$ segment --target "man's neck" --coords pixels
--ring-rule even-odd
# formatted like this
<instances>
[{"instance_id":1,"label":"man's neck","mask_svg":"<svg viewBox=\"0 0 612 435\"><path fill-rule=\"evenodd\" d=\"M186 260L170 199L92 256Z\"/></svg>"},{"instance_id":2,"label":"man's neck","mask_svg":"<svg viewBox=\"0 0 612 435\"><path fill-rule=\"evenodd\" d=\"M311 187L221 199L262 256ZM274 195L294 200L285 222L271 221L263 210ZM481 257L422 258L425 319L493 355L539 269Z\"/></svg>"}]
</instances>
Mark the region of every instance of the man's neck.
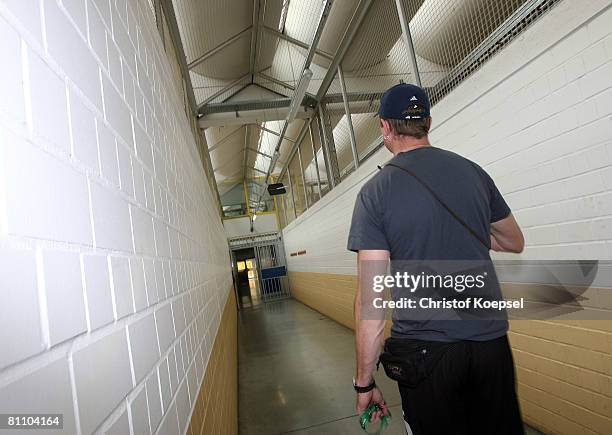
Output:
<instances>
[{"instance_id":1,"label":"man's neck","mask_svg":"<svg viewBox=\"0 0 612 435\"><path fill-rule=\"evenodd\" d=\"M428 136L420 139L408 138L401 138L394 141L391 145L391 150L394 156L400 153L410 151L419 148L428 147L432 145L429 143Z\"/></svg>"}]
</instances>

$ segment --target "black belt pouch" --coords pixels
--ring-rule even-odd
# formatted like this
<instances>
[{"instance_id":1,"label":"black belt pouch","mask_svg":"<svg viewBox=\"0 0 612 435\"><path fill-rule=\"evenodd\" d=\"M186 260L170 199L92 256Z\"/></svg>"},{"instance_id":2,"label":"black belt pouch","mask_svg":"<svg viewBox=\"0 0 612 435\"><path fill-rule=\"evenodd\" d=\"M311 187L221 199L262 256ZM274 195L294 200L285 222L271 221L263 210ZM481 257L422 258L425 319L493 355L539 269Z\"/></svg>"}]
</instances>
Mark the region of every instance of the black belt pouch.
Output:
<instances>
[{"instance_id":1,"label":"black belt pouch","mask_svg":"<svg viewBox=\"0 0 612 435\"><path fill-rule=\"evenodd\" d=\"M411 388L415 388L432 373L436 366L449 349L457 345L457 342L448 343L389 337L385 342L384 351L380 354L378 364L382 364L385 372L388 377L404 386Z\"/></svg>"}]
</instances>

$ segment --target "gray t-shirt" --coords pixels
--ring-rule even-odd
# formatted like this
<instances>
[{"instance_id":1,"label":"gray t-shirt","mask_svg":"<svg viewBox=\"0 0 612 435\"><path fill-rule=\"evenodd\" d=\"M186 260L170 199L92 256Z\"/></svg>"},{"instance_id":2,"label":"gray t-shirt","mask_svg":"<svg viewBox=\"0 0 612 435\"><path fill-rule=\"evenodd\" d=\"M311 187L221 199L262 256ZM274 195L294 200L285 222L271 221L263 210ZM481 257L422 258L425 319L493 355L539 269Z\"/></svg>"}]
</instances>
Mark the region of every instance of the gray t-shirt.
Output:
<instances>
[{"instance_id":1,"label":"gray t-shirt","mask_svg":"<svg viewBox=\"0 0 612 435\"><path fill-rule=\"evenodd\" d=\"M431 260L490 261L489 250L465 228L412 176L398 168L386 166L363 186L356 199L348 241L348 250L389 250L391 260ZM490 240L490 223L503 219L510 214L510 209L488 174L476 164L452 152L429 146L397 154L390 162L414 172L466 223L485 241ZM444 320L412 321L397 318L394 313L392 336L437 341L472 340L490 340L504 335L508 328L507 320Z\"/></svg>"}]
</instances>

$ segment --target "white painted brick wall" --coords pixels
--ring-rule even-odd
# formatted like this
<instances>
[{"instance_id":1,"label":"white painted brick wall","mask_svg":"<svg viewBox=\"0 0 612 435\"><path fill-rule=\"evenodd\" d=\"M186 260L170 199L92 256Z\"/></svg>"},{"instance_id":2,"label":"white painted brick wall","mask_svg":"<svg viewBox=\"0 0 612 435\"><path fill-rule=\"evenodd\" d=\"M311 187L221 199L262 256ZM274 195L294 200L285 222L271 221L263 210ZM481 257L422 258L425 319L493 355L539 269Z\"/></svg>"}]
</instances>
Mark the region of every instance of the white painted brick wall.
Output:
<instances>
[{"instance_id":1,"label":"white painted brick wall","mask_svg":"<svg viewBox=\"0 0 612 435\"><path fill-rule=\"evenodd\" d=\"M575 2L567 0L557 6L432 108L433 127L431 137L433 145L452 150L477 162L489 172L508 201L516 217L525 230L527 247L521 257L527 259L612 259L612 242L610 224L612 213L612 28L612 7L609 1ZM376 165L388 160L391 155L383 148L314 206L283 230L287 253L305 249L307 254L303 256L287 257L289 270L329 273L355 274L355 254L346 251L347 236L355 199L360 187L376 170Z\"/></svg>"},{"instance_id":2,"label":"white painted brick wall","mask_svg":"<svg viewBox=\"0 0 612 435\"><path fill-rule=\"evenodd\" d=\"M0 407L4 413L21 413L26 410L31 413L58 413L63 414L64 433L76 433L75 419L73 405L73 395L71 389L71 377L69 371L69 362L65 357L52 361L47 361L43 367L28 368L25 375L15 380L3 388L0 397ZM44 433L52 433L52 431L40 431Z\"/></svg>"},{"instance_id":3,"label":"white painted brick wall","mask_svg":"<svg viewBox=\"0 0 612 435\"><path fill-rule=\"evenodd\" d=\"M130 419L132 423L132 427L135 434L150 433L149 412L148 413L147 395L146 388L142 387L139 391L135 392L135 396L130 402Z\"/></svg>"},{"instance_id":4,"label":"white painted brick wall","mask_svg":"<svg viewBox=\"0 0 612 435\"><path fill-rule=\"evenodd\" d=\"M170 84L172 67L168 62L147 0L0 0L0 54L4 63L0 73L0 323L0 409L4 412L63 413L65 433L167 434L184 433L199 389L231 280L226 240L184 111L181 98Z\"/></svg>"},{"instance_id":5,"label":"white painted brick wall","mask_svg":"<svg viewBox=\"0 0 612 435\"><path fill-rule=\"evenodd\" d=\"M50 345L52 346L87 331L86 313L79 254L75 252L45 250L43 254L43 269L44 291L46 303Z\"/></svg>"},{"instance_id":6,"label":"white painted brick wall","mask_svg":"<svg viewBox=\"0 0 612 435\"><path fill-rule=\"evenodd\" d=\"M89 321L89 330L92 331L113 321L113 308L109 269L107 257L102 255L82 255L85 292L87 296L88 313Z\"/></svg>"},{"instance_id":7,"label":"white painted brick wall","mask_svg":"<svg viewBox=\"0 0 612 435\"><path fill-rule=\"evenodd\" d=\"M0 354L0 366L5 367L44 350L45 346L40 322L36 321L39 317L39 297L37 291L35 251L29 250L23 250L4 245L0 249L0 281L2 285L2 304L0 304L0 343L11 343L11 346L5 346ZM14 335L15 331L19 331L19 338L17 341Z\"/></svg>"}]
</instances>

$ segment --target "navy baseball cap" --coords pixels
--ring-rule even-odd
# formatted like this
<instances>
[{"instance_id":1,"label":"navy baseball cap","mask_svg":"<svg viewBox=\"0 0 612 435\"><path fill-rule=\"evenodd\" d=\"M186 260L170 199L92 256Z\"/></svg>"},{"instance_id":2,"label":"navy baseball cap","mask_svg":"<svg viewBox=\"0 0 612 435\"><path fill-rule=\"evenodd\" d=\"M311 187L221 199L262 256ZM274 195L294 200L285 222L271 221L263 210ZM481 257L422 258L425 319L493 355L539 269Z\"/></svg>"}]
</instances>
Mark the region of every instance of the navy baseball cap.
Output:
<instances>
[{"instance_id":1,"label":"navy baseball cap","mask_svg":"<svg viewBox=\"0 0 612 435\"><path fill-rule=\"evenodd\" d=\"M379 117L386 119L399 119L403 120L418 119L423 119L430 116L430 102L425 90L418 86L411 84L401 83L392 87L385 92L380 100Z\"/></svg>"}]
</instances>

